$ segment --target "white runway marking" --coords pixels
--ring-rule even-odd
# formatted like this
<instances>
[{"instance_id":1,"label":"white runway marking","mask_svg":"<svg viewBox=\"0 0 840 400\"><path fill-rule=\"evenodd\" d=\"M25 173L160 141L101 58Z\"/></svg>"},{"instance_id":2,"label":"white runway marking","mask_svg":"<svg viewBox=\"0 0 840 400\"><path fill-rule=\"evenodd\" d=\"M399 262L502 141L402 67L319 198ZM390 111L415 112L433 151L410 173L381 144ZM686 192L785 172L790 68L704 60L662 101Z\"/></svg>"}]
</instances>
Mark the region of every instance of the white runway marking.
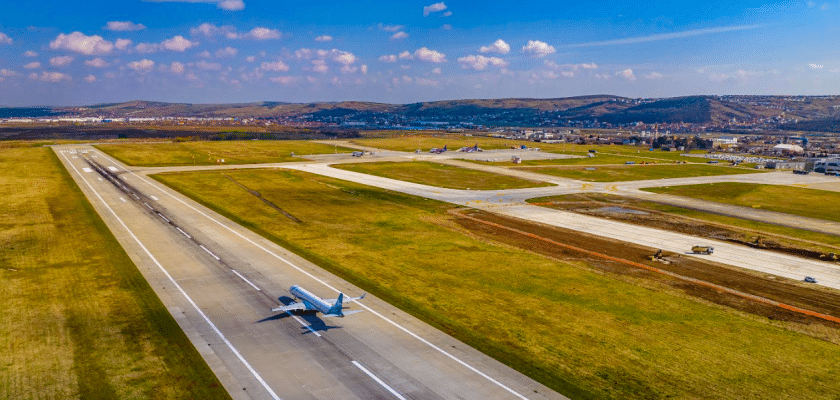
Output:
<instances>
[{"instance_id":1,"label":"white runway marking","mask_svg":"<svg viewBox=\"0 0 840 400\"><path fill-rule=\"evenodd\" d=\"M311 333L315 334L318 338L322 336L318 332L311 328L312 327L308 324L306 322L296 315L289 313L289 314L303 326L308 329Z\"/></svg>"},{"instance_id":2,"label":"white runway marking","mask_svg":"<svg viewBox=\"0 0 840 400\"><path fill-rule=\"evenodd\" d=\"M108 166L108 169L112 171L113 172L118 172L118 169L117 168L112 166Z\"/></svg>"},{"instance_id":3,"label":"white runway marking","mask_svg":"<svg viewBox=\"0 0 840 400\"><path fill-rule=\"evenodd\" d=\"M159 213L156 214L160 216L160 218L161 218L167 222L168 224L170 221L170 220L166 218L166 217Z\"/></svg>"},{"instance_id":4,"label":"white runway marking","mask_svg":"<svg viewBox=\"0 0 840 400\"><path fill-rule=\"evenodd\" d=\"M126 202L126 200L122 197L120 197L120 199L122 202Z\"/></svg>"},{"instance_id":5,"label":"white runway marking","mask_svg":"<svg viewBox=\"0 0 840 400\"><path fill-rule=\"evenodd\" d=\"M191 239L193 238L179 227L176 227L176 229L186 237L189 239Z\"/></svg>"},{"instance_id":6,"label":"white runway marking","mask_svg":"<svg viewBox=\"0 0 840 400\"><path fill-rule=\"evenodd\" d=\"M99 179L97 180L102 181L102 178L100 177L97 178Z\"/></svg>"},{"instance_id":7,"label":"white runway marking","mask_svg":"<svg viewBox=\"0 0 840 400\"><path fill-rule=\"evenodd\" d=\"M136 198L138 200L140 200L139 196L136 196L138 195L132 193L132 196Z\"/></svg>"},{"instance_id":8,"label":"white runway marking","mask_svg":"<svg viewBox=\"0 0 840 400\"><path fill-rule=\"evenodd\" d=\"M159 199L154 196L150 196L153 200L158 201Z\"/></svg>"},{"instance_id":9,"label":"white runway marking","mask_svg":"<svg viewBox=\"0 0 840 400\"><path fill-rule=\"evenodd\" d=\"M82 168L84 172L88 173L92 172L92 169L85 167Z\"/></svg>"},{"instance_id":10,"label":"white runway marking","mask_svg":"<svg viewBox=\"0 0 840 400\"><path fill-rule=\"evenodd\" d=\"M230 232L288 265L333 291L340 294L339 290L280 256L260 245L231 228L201 211L156 185L133 172L126 169L126 171L133 175L145 183L219 225ZM439 347L428 341L404 327L360 302L356 301L358 305L404 332L432 348L447 357L515 396L520 399L527 400L527 398L500 382L463 361ZM104 158L108 158L103 152L102 154Z\"/></svg>"},{"instance_id":11,"label":"white runway marking","mask_svg":"<svg viewBox=\"0 0 840 400\"><path fill-rule=\"evenodd\" d=\"M88 181L87 181L70 161L64 156L68 163L97 197L103 205L116 219L128 233L166 276L169 280L194 308L234 354L245 366L271 396L275 400L282 400L277 395L224 335L212 322L184 290L135 235L104 200Z\"/></svg>"},{"instance_id":12,"label":"white runway marking","mask_svg":"<svg viewBox=\"0 0 840 400\"><path fill-rule=\"evenodd\" d=\"M144 205L151 210L154 210L149 204L144 202Z\"/></svg>"},{"instance_id":13,"label":"white runway marking","mask_svg":"<svg viewBox=\"0 0 840 400\"><path fill-rule=\"evenodd\" d=\"M244 281L254 288L255 290L260 291L262 290L250 281L243 276L238 272L235 270L230 270L238 276Z\"/></svg>"},{"instance_id":14,"label":"white runway marking","mask_svg":"<svg viewBox=\"0 0 840 400\"><path fill-rule=\"evenodd\" d=\"M200 246L203 250L209 254L217 260L220 260L220 258L205 247L206 246L201 245Z\"/></svg>"},{"instance_id":15,"label":"white runway marking","mask_svg":"<svg viewBox=\"0 0 840 400\"><path fill-rule=\"evenodd\" d=\"M405 398L384 382L369 371L359 363L356 361L352 361L352 365L353 364L373 379L397 398L401 400L406 400Z\"/></svg>"}]
</instances>

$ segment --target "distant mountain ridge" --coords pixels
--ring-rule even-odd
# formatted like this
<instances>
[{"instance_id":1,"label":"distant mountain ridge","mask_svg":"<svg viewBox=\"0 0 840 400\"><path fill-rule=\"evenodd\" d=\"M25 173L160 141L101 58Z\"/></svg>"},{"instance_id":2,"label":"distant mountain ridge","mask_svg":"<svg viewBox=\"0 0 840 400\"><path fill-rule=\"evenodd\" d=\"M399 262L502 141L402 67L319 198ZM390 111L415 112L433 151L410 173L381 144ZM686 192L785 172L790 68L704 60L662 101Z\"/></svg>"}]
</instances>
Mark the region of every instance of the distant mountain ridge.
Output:
<instances>
[{"instance_id":1,"label":"distant mountain ridge","mask_svg":"<svg viewBox=\"0 0 840 400\"><path fill-rule=\"evenodd\" d=\"M249 103L210 104L170 103L138 100L119 103L98 104L84 107L66 107L38 108L36 113L120 118L131 117L215 117L307 119L324 122L383 121L416 121L471 122L484 125L511 125L534 126L573 121L597 121L616 125L640 122L648 124L671 124L680 123L717 125L778 122L779 127L795 124L811 127L836 127L840 116L840 96L692 96L651 99L638 99L607 95L593 95L550 99L519 98L450 100L402 104L392 104L356 101L297 103L268 101ZM10 116L17 110L31 110L23 108L0 108L0 116Z\"/></svg>"}]
</instances>

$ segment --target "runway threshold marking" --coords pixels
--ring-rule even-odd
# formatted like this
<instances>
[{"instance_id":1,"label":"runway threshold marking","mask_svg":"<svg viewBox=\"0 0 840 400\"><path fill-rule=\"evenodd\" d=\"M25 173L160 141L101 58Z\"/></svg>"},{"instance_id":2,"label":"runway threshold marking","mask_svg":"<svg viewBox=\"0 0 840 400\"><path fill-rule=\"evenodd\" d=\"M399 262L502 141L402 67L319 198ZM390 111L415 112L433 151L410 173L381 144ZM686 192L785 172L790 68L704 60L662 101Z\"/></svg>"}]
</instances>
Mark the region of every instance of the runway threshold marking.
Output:
<instances>
[{"instance_id":1,"label":"runway threshold marking","mask_svg":"<svg viewBox=\"0 0 840 400\"><path fill-rule=\"evenodd\" d=\"M157 266L165 275L173 286L180 292L225 344L244 365L270 395L275 400L281 400L279 396L273 391L259 374L247 361L224 335L198 306L186 292L174 279L168 272L128 227L124 222L104 200L101 196L70 161L67 156L62 154L69 164L101 202L116 219L146 254Z\"/></svg>"},{"instance_id":2,"label":"runway threshold marking","mask_svg":"<svg viewBox=\"0 0 840 400\"><path fill-rule=\"evenodd\" d=\"M242 275L237 271L232 269L231 271L244 281L247 283L256 290L259 291L261 291L262 290Z\"/></svg>"},{"instance_id":3,"label":"runway threshold marking","mask_svg":"<svg viewBox=\"0 0 840 400\"><path fill-rule=\"evenodd\" d=\"M145 183L219 225L244 240L290 266L305 275L339 294L340 291L326 282L318 278L306 271L266 248L260 245L226 225L201 211L139 175L132 171L125 169L125 171L133 175ZM360 302L356 301L355 303L398 329L411 336L459 364L489 381L520 399L527 400L527 398L507 386L439 347L390 319ZM104 159L109 157L102 152ZM313 331L318 337L320 335Z\"/></svg>"},{"instance_id":4,"label":"runway threshold marking","mask_svg":"<svg viewBox=\"0 0 840 400\"><path fill-rule=\"evenodd\" d=\"M368 370L355 360L351 362L353 364L373 379L397 398L401 400L406 400L406 398L401 395L396 391Z\"/></svg>"},{"instance_id":5,"label":"runway threshold marking","mask_svg":"<svg viewBox=\"0 0 840 400\"><path fill-rule=\"evenodd\" d=\"M203 245L199 245L202 249L213 257L217 260L220 260L220 257L219 257L213 253Z\"/></svg>"}]
</instances>

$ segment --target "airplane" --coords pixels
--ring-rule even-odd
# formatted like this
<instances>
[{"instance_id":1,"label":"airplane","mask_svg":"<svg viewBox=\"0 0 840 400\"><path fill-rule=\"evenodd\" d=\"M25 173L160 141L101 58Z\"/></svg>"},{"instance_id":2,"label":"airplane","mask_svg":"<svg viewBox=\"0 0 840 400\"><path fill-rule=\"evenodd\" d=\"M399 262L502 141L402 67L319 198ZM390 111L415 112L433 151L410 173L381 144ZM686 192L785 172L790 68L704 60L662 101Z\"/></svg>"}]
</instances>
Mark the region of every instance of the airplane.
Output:
<instances>
[{"instance_id":1,"label":"airplane","mask_svg":"<svg viewBox=\"0 0 840 400\"><path fill-rule=\"evenodd\" d=\"M445 152L448 151L447 146L446 144L443 148L433 148L428 152L435 154L440 154Z\"/></svg>"},{"instance_id":2,"label":"airplane","mask_svg":"<svg viewBox=\"0 0 840 400\"><path fill-rule=\"evenodd\" d=\"M356 298L350 297L345 301L343 293L339 293L338 299L322 299L297 285L292 285L289 292L297 299L302 301L271 309L276 312L279 311L290 313L297 310L306 311L314 311L323 313L325 317L342 317L364 311L365 310L358 310L343 312L343 304L363 299L365 294Z\"/></svg>"},{"instance_id":3,"label":"airplane","mask_svg":"<svg viewBox=\"0 0 840 400\"><path fill-rule=\"evenodd\" d=\"M464 147L458 150L461 152L465 152L469 153L483 151L482 149L479 149L477 143L474 146L470 147Z\"/></svg>"}]
</instances>

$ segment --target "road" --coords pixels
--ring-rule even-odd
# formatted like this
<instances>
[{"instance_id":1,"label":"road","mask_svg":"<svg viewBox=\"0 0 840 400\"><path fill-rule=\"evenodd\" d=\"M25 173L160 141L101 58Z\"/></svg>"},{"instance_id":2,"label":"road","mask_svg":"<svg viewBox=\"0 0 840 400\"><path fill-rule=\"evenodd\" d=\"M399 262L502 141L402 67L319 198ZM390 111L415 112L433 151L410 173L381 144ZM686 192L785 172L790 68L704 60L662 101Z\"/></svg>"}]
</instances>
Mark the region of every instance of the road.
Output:
<instances>
[{"instance_id":1,"label":"road","mask_svg":"<svg viewBox=\"0 0 840 400\"><path fill-rule=\"evenodd\" d=\"M288 302L288 288L295 283L325 298L335 298L339 291L349 295L361 295L361 290L208 209L134 171L87 145L54 146L62 162L184 331L233 397L237 399L558 399L566 398L371 295L349 307L366 311L346 318L320 318L314 315L295 316L277 315L269 309ZM101 174L88 160L103 166Z\"/></svg>"}]
</instances>

